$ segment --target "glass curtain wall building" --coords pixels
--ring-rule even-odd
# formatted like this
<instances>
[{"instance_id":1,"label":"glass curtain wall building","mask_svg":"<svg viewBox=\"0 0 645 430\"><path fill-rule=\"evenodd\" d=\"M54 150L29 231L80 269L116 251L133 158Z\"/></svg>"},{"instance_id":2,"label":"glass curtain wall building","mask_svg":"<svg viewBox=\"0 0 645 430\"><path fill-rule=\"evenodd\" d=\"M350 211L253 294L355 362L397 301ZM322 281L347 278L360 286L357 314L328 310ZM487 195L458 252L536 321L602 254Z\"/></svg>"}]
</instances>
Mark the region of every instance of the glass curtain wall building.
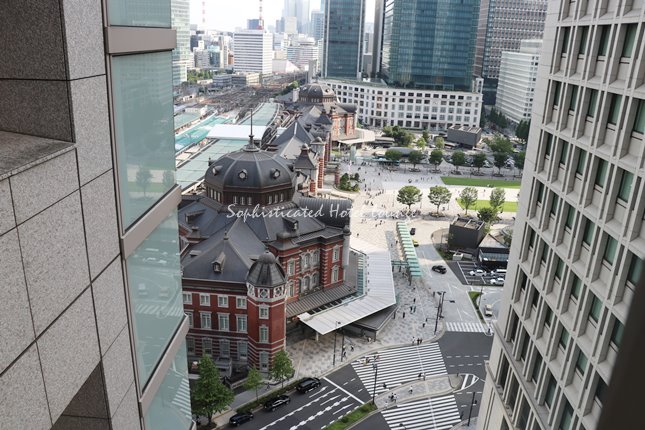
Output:
<instances>
[{"instance_id":1,"label":"glass curtain wall building","mask_svg":"<svg viewBox=\"0 0 645 430\"><path fill-rule=\"evenodd\" d=\"M171 0L171 20L172 28L176 30L177 34L177 45L173 52L173 86L177 86L187 81L187 69L192 67L192 55L190 45L190 0Z\"/></svg>"},{"instance_id":2,"label":"glass curtain wall building","mask_svg":"<svg viewBox=\"0 0 645 430\"><path fill-rule=\"evenodd\" d=\"M544 50L540 58L530 134L518 211L505 286L480 409L478 428L496 430L501 428L582 430L595 429L606 405L617 358L622 352L623 332L631 329L626 323L642 278L645 255L645 113L643 38L645 1L590 0L586 2L550 1L544 35ZM620 393L630 397L629 388Z\"/></svg>"},{"instance_id":3,"label":"glass curtain wall building","mask_svg":"<svg viewBox=\"0 0 645 430\"><path fill-rule=\"evenodd\" d=\"M325 7L325 23L323 69L322 73L323 77L354 79L360 79L362 71L362 59L363 31L365 8L365 0L327 0Z\"/></svg>"},{"instance_id":4,"label":"glass curtain wall building","mask_svg":"<svg viewBox=\"0 0 645 430\"><path fill-rule=\"evenodd\" d=\"M438 90L470 91L472 86L475 46L480 0L463 0L458 4L451 0L385 0L383 10L382 47L380 73L382 78L390 85L401 87L420 88Z\"/></svg>"},{"instance_id":5,"label":"glass curtain wall building","mask_svg":"<svg viewBox=\"0 0 645 430\"><path fill-rule=\"evenodd\" d=\"M181 299L177 207L182 195L175 181L172 89L173 70L172 52L176 45L176 33L171 27L171 0L105 0L101 2L3 2L0 6L0 21L12 25L0 25L0 39L11 41L0 64L0 187L0 277L4 282L0 294L0 428L68 429L73 428L104 429L179 430L192 428L185 339L188 327Z\"/></svg>"}]
</instances>

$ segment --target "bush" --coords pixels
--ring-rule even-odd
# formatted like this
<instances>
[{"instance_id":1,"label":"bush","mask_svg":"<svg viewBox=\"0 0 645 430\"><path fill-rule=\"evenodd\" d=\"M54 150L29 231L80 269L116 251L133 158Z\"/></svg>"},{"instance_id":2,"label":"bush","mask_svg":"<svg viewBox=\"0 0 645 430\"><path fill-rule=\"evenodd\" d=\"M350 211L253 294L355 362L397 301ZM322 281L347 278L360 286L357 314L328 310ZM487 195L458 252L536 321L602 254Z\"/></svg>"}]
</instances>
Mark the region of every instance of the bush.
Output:
<instances>
[{"instance_id":1,"label":"bush","mask_svg":"<svg viewBox=\"0 0 645 430\"><path fill-rule=\"evenodd\" d=\"M373 411L377 409L373 403L369 402L364 404L358 408L342 417L337 421L326 427L325 426L325 430L343 430L348 428L354 424L360 421L368 415Z\"/></svg>"}]
</instances>

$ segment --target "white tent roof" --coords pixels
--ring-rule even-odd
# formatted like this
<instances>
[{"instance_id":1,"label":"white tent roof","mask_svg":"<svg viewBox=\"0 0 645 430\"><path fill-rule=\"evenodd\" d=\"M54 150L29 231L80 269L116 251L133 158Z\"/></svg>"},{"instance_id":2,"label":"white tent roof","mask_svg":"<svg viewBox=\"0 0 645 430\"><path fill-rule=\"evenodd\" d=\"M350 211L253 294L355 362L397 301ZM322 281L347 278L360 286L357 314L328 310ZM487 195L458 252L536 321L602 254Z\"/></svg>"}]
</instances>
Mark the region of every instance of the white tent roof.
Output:
<instances>
[{"instance_id":1,"label":"white tent roof","mask_svg":"<svg viewBox=\"0 0 645 430\"><path fill-rule=\"evenodd\" d=\"M303 313L298 316L301 321L315 330L320 334L324 335L366 317L395 304L396 300L389 249L377 247L358 238L352 238L351 241L353 249L365 255L365 295L348 299L339 305L313 314Z\"/></svg>"},{"instance_id":2,"label":"white tent roof","mask_svg":"<svg viewBox=\"0 0 645 430\"><path fill-rule=\"evenodd\" d=\"M248 140L251 129L250 125L242 124L215 124L211 129L206 138L215 139L247 140ZM256 140L261 139L267 127L265 126L253 125L253 133Z\"/></svg>"}]
</instances>

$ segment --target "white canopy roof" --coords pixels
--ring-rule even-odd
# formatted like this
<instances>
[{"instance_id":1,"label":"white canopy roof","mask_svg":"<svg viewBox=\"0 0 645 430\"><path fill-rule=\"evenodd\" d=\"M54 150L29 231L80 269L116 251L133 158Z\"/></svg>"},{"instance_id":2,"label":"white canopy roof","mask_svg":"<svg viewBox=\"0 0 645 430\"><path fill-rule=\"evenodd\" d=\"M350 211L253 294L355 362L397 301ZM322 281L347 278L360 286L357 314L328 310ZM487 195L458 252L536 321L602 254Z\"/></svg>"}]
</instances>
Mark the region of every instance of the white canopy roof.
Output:
<instances>
[{"instance_id":1,"label":"white canopy roof","mask_svg":"<svg viewBox=\"0 0 645 430\"><path fill-rule=\"evenodd\" d=\"M299 319L320 334L324 335L375 313L395 304L396 300L389 249L381 248L359 239L352 237L351 241L353 249L365 255L365 295L348 299L339 305L313 314L307 312L299 315Z\"/></svg>"},{"instance_id":2,"label":"white canopy roof","mask_svg":"<svg viewBox=\"0 0 645 430\"><path fill-rule=\"evenodd\" d=\"M211 129L206 138L215 139L247 140L248 140L251 129L250 125L244 124L215 124ZM266 126L254 125L253 128L253 133L256 140L261 139L267 127Z\"/></svg>"}]
</instances>

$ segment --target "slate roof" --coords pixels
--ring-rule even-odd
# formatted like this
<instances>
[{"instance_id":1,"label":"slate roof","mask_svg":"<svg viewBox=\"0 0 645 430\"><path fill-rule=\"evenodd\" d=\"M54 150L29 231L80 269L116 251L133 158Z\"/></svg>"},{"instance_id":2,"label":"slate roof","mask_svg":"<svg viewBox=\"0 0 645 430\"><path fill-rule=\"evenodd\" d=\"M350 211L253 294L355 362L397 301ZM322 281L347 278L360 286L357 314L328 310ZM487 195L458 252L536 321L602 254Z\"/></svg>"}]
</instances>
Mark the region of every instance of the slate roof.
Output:
<instances>
[{"instance_id":1,"label":"slate roof","mask_svg":"<svg viewBox=\"0 0 645 430\"><path fill-rule=\"evenodd\" d=\"M251 284L257 287L274 287L286 284L286 278L283 268L277 264L277 260L273 254L267 250L265 251L251 267L248 274L246 281Z\"/></svg>"}]
</instances>

